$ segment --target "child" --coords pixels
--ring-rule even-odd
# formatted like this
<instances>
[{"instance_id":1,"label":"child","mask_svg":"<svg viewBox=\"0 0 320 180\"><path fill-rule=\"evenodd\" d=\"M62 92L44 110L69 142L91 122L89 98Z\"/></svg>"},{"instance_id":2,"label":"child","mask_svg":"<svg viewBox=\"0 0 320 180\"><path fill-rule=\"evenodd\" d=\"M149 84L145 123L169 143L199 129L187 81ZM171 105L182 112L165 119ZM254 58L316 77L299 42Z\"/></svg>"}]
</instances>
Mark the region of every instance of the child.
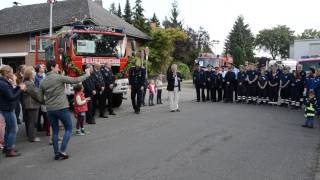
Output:
<instances>
[{"instance_id":1,"label":"child","mask_svg":"<svg viewBox=\"0 0 320 180\"><path fill-rule=\"evenodd\" d=\"M86 132L84 129L84 122L86 114L86 113L88 110L87 102L91 100L90 98L85 98L84 91L84 86L83 88L82 84L79 84L74 87L75 94L74 99L74 107L75 115L77 118L76 131L76 135L82 136L86 134Z\"/></svg>"},{"instance_id":2,"label":"child","mask_svg":"<svg viewBox=\"0 0 320 180\"><path fill-rule=\"evenodd\" d=\"M314 126L314 119L316 112L316 103L315 92L312 90L310 90L306 99L305 108L305 115L306 121L304 125L302 125L302 127L313 128Z\"/></svg>"},{"instance_id":3,"label":"child","mask_svg":"<svg viewBox=\"0 0 320 180\"><path fill-rule=\"evenodd\" d=\"M156 86L154 80L151 80L149 86L148 85L149 91L149 106L153 106L154 105L153 100L154 96L156 92Z\"/></svg>"},{"instance_id":4,"label":"child","mask_svg":"<svg viewBox=\"0 0 320 180\"><path fill-rule=\"evenodd\" d=\"M157 104L162 104L162 88L163 84L162 79L162 75L159 75L158 79L156 81L157 95Z\"/></svg>"}]
</instances>

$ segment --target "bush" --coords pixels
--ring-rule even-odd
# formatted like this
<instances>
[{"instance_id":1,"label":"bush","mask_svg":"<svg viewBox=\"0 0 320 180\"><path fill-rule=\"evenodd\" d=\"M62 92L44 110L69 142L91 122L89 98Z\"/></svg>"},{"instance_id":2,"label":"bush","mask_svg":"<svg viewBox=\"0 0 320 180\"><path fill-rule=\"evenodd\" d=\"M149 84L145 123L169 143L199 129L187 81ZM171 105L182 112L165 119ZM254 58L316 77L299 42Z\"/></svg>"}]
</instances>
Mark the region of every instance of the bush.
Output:
<instances>
[{"instance_id":1,"label":"bush","mask_svg":"<svg viewBox=\"0 0 320 180\"><path fill-rule=\"evenodd\" d=\"M178 71L182 74L183 78L187 80L188 79L190 79L191 75L190 69L189 69L188 65L181 62L176 62L176 63L178 67Z\"/></svg>"}]
</instances>

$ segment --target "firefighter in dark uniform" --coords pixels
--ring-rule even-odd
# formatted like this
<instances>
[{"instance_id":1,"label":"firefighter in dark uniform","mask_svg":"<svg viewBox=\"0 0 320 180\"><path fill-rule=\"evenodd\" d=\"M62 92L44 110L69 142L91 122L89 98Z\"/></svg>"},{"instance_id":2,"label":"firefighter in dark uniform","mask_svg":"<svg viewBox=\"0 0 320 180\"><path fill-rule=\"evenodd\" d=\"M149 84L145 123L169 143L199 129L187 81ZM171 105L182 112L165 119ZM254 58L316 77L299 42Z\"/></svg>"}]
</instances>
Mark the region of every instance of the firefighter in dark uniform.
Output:
<instances>
[{"instance_id":1,"label":"firefighter in dark uniform","mask_svg":"<svg viewBox=\"0 0 320 180\"><path fill-rule=\"evenodd\" d=\"M141 62L138 60L136 63L135 67L131 67L129 71L129 84L131 87L131 95L132 105L134 110L136 114L140 114L140 110L142 99L142 92L146 82L146 71L145 69L141 67Z\"/></svg>"},{"instance_id":2,"label":"firefighter in dark uniform","mask_svg":"<svg viewBox=\"0 0 320 180\"><path fill-rule=\"evenodd\" d=\"M88 78L84 81L81 83L83 84L85 97L93 99L96 94L95 85L95 79L93 71L93 66L89 64L85 64L83 67L83 69L85 69L90 68L92 73L91 74L89 78ZM89 124L96 124L94 114L93 116L94 109L93 105L93 101L89 101L87 102L88 110L86 113L86 122Z\"/></svg>"},{"instance_id":3,"label":"firefighter in dark uniform","mask_svg":"<svg viewBox=\"0 0 320 180\"><path fill-rule=\"evenodd\" d=\"M223 77L221 72L219 72L219 68L217 67L214 69L216 70L216 74L217 74L215 86L218 94L218 100L217 100L218 102L222 101L223 97Z\"/></svg>"},{"instance_id":4,"label":"firefighter in dark uniform","mask_svg":"<svg viewBox=\"0 0 320 180\"><path fill-rule=\"evenodd\" d=\"M224 99L225 97L224 102L227 103L232 103L234 98L233 95L234 97L234 87L236 80L236 76L234 72L233 72L231 67L228 67L228 70L226 74L224 80L225 78L225 91L224 89L225 94Z\"/></svg>"},{"instance_id":5,"label":"firefighter in dark uniform","mask_svg":"<svg viewBox=\"0 0 320 180\"><path fill-rule=\"evenodd\" d=\"M291 93L291 105L292 109L299 109L301 104L300 103L300 99L302 98L301 93L301 89L305 88L304 87L302 77L300 76L300 72L297 71L293 73L292 80L290 85Z\"/></svg>"},{"instance_id":6,"label":"firefighter in dark uniform","mask_svg":"<svg viewBox=\"0 0 320 180\"><path fill-rule=\"evenodd\" d=\"M110 115L116 115L113 110L113 105L112 101L113 95L113 89L115 86L115 79L114 75L112 71L112 64L109 62L107 62L101 69L101 73L104 79L105 87L105 88L102 94L103 108L103 114L104 116L106 106L106 102L108 99L108 110Z\"/></svg>"},{"instance_id":7,"label":"firefighter in dark uniform","mask_svg":"<svg viewBox=\"0 0 320 180\"><path fill-rule=\"evenodd\" d=\"M258 104L267 104L269 100L268 95L268 77L265 70L263 69L262 69L259 75L258 80Z\"/></svg>"},{"instance_id":8,"label":"firefighter in dark uniform","mask_svg":"<svg viewBox=\"0 0 320 180\"><path fill-rule=\"evenodd\" d=\"M206 82L205 73L201 68L198 63L197 65L196 63L196 68L193 74L193 82L195 86L196 90L197 100L197 102L200 102L200 89L201 91L201 97L203 102L205 102L206 98L205 97L205 87L206 83L204 82Z\"/></svg>"},{"instance_id":9,"label":"firefighter in dark uniform","mask_svg":"<svg viewBox=\"0 0 320 180\"><path fill-rule=\"evenodd\" d=\"M300 76L302 81L303 86L302 87L300 91L300 98L301 96L300 100L300 104L301 106L304 100L303 98L304 86L305 80L307 76L306 72L303 70L303 68L302 64L298 64L297 67L297 74L298 72Z\"/></svg>"},{"instance_id":10,"label":"firefighter in dark uniform","mask_svg":"<svg viewBox=\"0 0 320 180\"><path fill-rule=\"evenodd\" d=\"M108 116L105 116L104 113L104 103L106 103L102 101L102 93L104 92L105 86L104 78L103 77L100 70L101 69L101 65L100 64L96 64L94 65L94 69L93 76L94 74L95 87L96 93L93 97L92 101L93 105L93 116L95 116L96 109L99 107L99 117L102 118L108 118Z\"/></svg>"},{"instance_id":11,"label":"firefighter in dark uniform","mask_svg":"<svg viewBox=\"0 0 320 180\"><path fill-rule=\"evenodd\" d=\"M289 105L291 99L290 90L290 85L292 78L291 74L289 72L289 68L287 67L286 66L283 70L282 74L280 76L280 94L281 100L280 105L283 106Z\"/></svg>"},{"instance_id":12,"label":"firefighter in dark uniform","mask_svg":"<svg viewBox=\"0 0 320 180\"><path fill-rule=\"evenodd\" d=\"M212 66L210 65L208 65L208 71L206 73L206 80L207 96L207 101L211 100L213 102L216 101L216 95L214 85L216 79L216 75L214 71L212 70ZM211 96L211 99L210 98Z\"/></svg>"},{"instance_id":13,"label":"firefighter in dark uniform","mask_svg":"<svg viewBox=\"0 0 320 180\"><path fill-rule=\"evenodd\" d=\"M244 66L242 64L240 67L240 71L238 72L237 81L237 86L238 84L237 91L237 103L242 103L246 102L246 82L247 84L246 77L247 77Z\"/></svg>"},{"instance_id":14,"label":"firefighter in dark uniform","mask_svg":"<svg viewBox=\"0 0 320 180\"><path fill-rule=\"evenodd\" d=\"M279 84L280 78L277 70L274 66L269 74L269 83L268 81L269 87L268 93L269 95L269 104L274 105L276 105L278 102L279 88Z\"/></svg>"},{"instance_id":15,"label":"firefighter in dark uniform","mask_svg":"<svg viewBox=\"0 0 320 180\"><path fill-rule=\"evenodd\" d=\"M257 94L256 95L257 87L258 74L253 64L250 64L249 67L249 69L246 74L247 74L247 94L248 104L254 103L256 102L256 98Z\"/></svg>"}]
</instances>

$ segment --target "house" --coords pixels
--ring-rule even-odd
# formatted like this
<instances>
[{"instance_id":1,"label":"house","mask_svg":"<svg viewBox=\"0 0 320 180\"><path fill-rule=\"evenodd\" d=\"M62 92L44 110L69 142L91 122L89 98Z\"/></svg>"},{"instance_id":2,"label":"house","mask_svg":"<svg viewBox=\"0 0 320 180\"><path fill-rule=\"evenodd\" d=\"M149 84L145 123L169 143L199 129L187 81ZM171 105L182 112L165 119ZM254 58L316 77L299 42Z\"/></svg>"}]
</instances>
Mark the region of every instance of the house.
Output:
<instances>
[{"instance_id":1,"label":"house","mask_svg":"<svg viewBox=\"0 0 320 180\"><path fill-rule=\"evenodd\" d=\"M21 64L34 65L35 61L35 51L36 43L35 37L39 35L44 35L49 33L49 13L50 8L48 3L43 3L41 4L37 4L22 6L16 6L0 10L0 64L6 64L11 65L14 69ZM64 26L72 24L74 18L81 20L85 20L91 24L101 26L119 27L124 28L124 32L129 38L134 40L138 47L147 41L150 38L144 33L122 19L112 14L102 7L102 0L97 0L94 2L91 0L67 0L65 1L58 1L53 8L53 28L54 32L59 30ZM39 50L43 51L45 47L45 42L39 42L40 46ZM132 51L132 43L128 43L128 48L129 52Z\"/></svg>"},{"instance_id":2,"label":"house","mask_svg":"<svg viewBox=\"0 0 320 180\"><path fill-rule=\"evenodd\" d=\"M290 59L297 59L295 60L303 59L307 58L320 57L320 39L302 39L300 40L295 40L293 45L290 46Z\"/></svg>"}]
</instances>

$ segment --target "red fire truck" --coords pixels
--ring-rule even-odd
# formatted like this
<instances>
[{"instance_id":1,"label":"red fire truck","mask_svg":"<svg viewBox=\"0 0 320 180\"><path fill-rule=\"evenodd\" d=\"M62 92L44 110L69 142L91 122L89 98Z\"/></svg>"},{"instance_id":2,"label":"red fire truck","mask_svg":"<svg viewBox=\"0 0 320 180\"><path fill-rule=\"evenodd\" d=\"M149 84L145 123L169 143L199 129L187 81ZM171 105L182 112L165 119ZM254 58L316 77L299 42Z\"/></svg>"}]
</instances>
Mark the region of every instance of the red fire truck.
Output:
<instances>
[{"instance_id":1,"label":"red fire truck","mask_svg":"<svg viewBox=\"0 0 320 180\"><path fill-rule=\"evenodd\" d=\"M40 36L36 37L36 55L35 53L36 64L43 64L48 60L56 60L61 66L67 75L74 77L81 75L84 64L104 64L107 62L112 62L112 70L115 75L117 74L115 84L113 100L113 107L119 107L122 103L123 98L127 93L129 88L127 75L127 71L129 67L128 59L127 44L128 39L121 28L116 28L96 26L74 25L76 26L66 26L64 27L52 37ZM45 52L38 51L40 45L39 41L44 48ZM134 40L132 40L131 45L134 46ZM134 52L135 47L132 48Z\"/></svg>"},{"instance_id":2,"label":"red fire truck","mask_svg":"<svg viewBox=\"0 0 320 180\"><path fill-rule=\"evenodd\" d=\"M220 68L219 69L223 66L228 66L228 64L232 64L233 63L233 59L232 58L228 56L229 57L222 57L213 55L215 54L209 53L201 53L199 57L195 60L195 63L199 64L200 67L204 69L207 69L207 66L210 65L215 68L216 67Z\"/></svg>"}]
</instances>

